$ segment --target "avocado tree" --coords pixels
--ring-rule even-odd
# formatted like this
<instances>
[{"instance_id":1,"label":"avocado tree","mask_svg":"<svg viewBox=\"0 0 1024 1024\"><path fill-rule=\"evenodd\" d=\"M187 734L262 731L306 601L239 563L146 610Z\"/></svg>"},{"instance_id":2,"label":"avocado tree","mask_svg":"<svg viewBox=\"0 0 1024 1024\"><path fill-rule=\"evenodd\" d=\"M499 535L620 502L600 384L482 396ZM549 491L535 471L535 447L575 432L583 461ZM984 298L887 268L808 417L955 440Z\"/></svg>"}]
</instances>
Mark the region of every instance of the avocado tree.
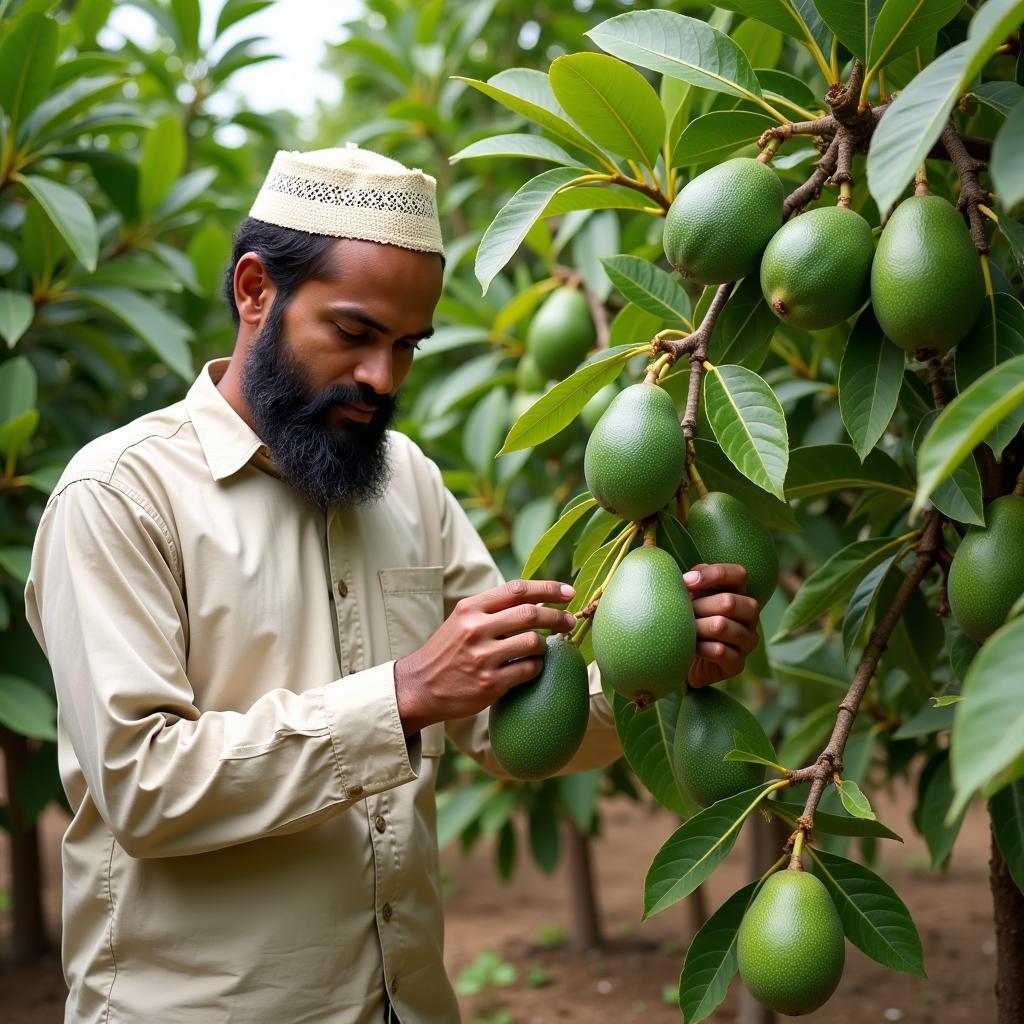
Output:
<instances>
[{"instance_id":1,"label":"avocado tree","mask_svg":"<svg viewBox=\"0 0 1024 1024\"><path fill-rule=\"evenodd\" d=\"M924 976L921 940L899 895L867 866L842 855L848 843L899 839L877 819L861 786L876 755L890 776L915 772L919 789L915 818L937 866L950 856L967 804L979 794L989 801L1000 1024L1024 1017L1024 728L1024 471L1024 307L1020 303L1024 229L1013 217L1024 199L1024 113L1018 0L857 3L732 0L706 22L665 10L631 11L603 21L586 34L600 51L559 55L545 73L515 67L469 85L540 129L481 138L458 157L526 157L555 165L524 182L499 210L476 248L475 273L485 295L507 286L506 267L523 246L543 264L562 225L580 211L618 211L631 246L600 261L625 300L613 337L516 419L499 453L504 459L556 437L603 387L634 375L600 418L585 448L585 490L571 497L525 561L529 577L572 548L578 625L569 642L600 667L628 760L651 793L686 819L654 858L645 880L645 916L661 912L692 892L727 857L747 817L759 811L788 825L790 836L774 866L726 900L692 941L682 969L678 999L687 1024L711 1015L737 971L758 1001L783 1013L809 1012L828 1000L842 973L845 938L888 969ZM729 693L680 688L695 655L680 573L704 561L739 561L761 602L775 589L778 562L768 527L779 530L788 587L763 607L764 638L735 694L754 687L771 694L755 721ZM732 11L761 24L743 40L752 51L773 40L800 76L755 65L729 31ZM542 697L547 671L532 686Z\"/></svg>"}]
</instances>

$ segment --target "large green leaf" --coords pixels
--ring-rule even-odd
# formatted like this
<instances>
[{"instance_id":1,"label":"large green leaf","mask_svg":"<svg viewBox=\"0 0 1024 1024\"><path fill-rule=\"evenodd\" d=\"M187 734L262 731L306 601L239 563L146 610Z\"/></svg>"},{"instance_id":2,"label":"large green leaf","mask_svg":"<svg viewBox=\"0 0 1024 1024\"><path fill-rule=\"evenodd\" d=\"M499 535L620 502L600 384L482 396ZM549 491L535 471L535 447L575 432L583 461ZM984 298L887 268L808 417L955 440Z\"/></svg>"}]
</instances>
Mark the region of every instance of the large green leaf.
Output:
<instances>
[{"instance_id":1,"label":"large green leaf","mask_svg":"<svg viewBox=\"0 0 1024 1024\"><path fill-rule=\"evenodd\" d=\"M18 22L0 47L0 106L15 130L47 95L53 76L58 53L58 25L54 20L40 13L29 13Z\"/></svg>"},{"instance_id":2,"label":"large green leaf","mask_svg":"<svg viewBox=\"0 0 1024 1024\"><path fill-rule=\"evenodd\" d=\"M920 509L935 489L963 461L976 445L985 439L995 425L1024 405L1024 354L1007 360L984 374L963 391L942 411L922 443L917 455L918 485L913 510Z\"/></svg>"},{"instance_id":3,"label":"large green leaf","mask_svg":"<svg viewBox=\"0 0 1024 1024\"><path fill-rule=\"evenodd\" d=\"M901 837L876 819L859 818L816 810L813 819L815 832L835 836L869 838L883 838L903 842ZM765 805L772 811L794 826L803 814L803 806L799 804L773 800L769 800Z\"/></svg>"},{"instance_id":4,"label":"large green leaf","mask_svg":"<svg viewBox=\"0 0 1024 1024\"><path fill-rule=\"evenodd\" d=\"M503 387L489 390L475 406L466 420L462 438L464 456L480 478L489 479L493 473L495 456L507 431L510 409L508 393Z\"/></svg>"},{"instance_id":5,"label":"large green leaf","mask_svg":"<svg viewBox=\"0 0 1024 1024\"><path fill-rule=\"evenodd\" d=\"M184 48L185 54L190 57L194 57L198 54L200 19L200 5L199 0L171 0L171 8Z\"/></svg>"},{"instance_id":6,"label":"large green leaf","mask_svg":"<svg viewBox=\"0 0 1024 1024\"><path fill-rule=\"evenodd\" d=\"M150 300L135 292L122 288L94 286L82 286L66 294L66 298L77 298L107 311L142 339L166 365L186 381L191 382L195 375L188 343L193 333L184 323Z\"/></svg>"},{"instance_id":7,"label":"large green leaf","mask_svg":"<svg viewBox=\"0 0 1024 1024\"><path fill-rule=\"evenodd\" d=\"M233 25L272 5L273 0L226 0L219 13L214 35L219 36Z\"/></svg>"},{"instance_id":8,"label":"large green leaf","mask_svg":"<svg viewBox=\"0 0 1024 1024\"><path fill-rule=\"evenodd\" d=\"M0 336L6 343L9 348L13 348L28 328L33 320L35 309L31 295L0 288Z\"/></svg>"},{"instance_id":9,"label":"large green leaf","mask_svg":"<svg viewBox=\"0 0 1024 1024\"><path fill-rule=\"evenodd\" d=\"M875 27L875 23L883 4L883 0L816 0L815 5L822 18L838 39L854 55L865 63Z\"/></svg>"},{"instance_id":10,"label":"large green leaf","mask_svg":"<svg viewBox=\"0 0 1024 1024\"><path fill-rule=\"evenodd\" d=\"M918 826L928 846L932 868L937 868L947 860L961 828L966 808L948 824L946 820L953 797L953 790L949 755L948 751L942 750L927 765L925 770L927 774L916 813Z\"/></svg>"},{"instance_id":11,"label":"large green leaf","mask_svg":"<svg viewBox=\"0 0 1024 1024\"><path fill-rule=\"evenodd\" d=\"M167 195L184 168L186 153L184 130L181 119L175 115L167 115L158 119L152 128L146 133L142 147L139 183L139 209L144 216L151 214Z\"/></svg>"},{"instance_id":12,"label":"large green leaf","mask_svg":"<svg viewBox=\"0 0 1024 1024\"><path fill-rule=\"evenodd\" d=\"M73 189L44 177L33 175L22 175L19 180L38 202L51 222L66 242L76 257L87 270L91 271L96 268L99 244L98 229L93 213L84 199Z\"/></svg>"},{"instance_id":13,"label":"large green leaf","mask_svg":"<svg viewBox=\"0 0 1024 1024\"><path fill-rule=\"evenodd\" d=\"M439 848L443 849L458 837L480 814L489 801L493 800L501 784L492 780L486 780L448 791L438 799L437 816L437 839Z\"/></svg>"},{"instance_id":14,"label":"large green leaf","mask_svg":"<svg viewBox=\"0 0 1024 1024\"><path fill-rule=\"evenodd\" d=\"M644 919L663 910L687 896L711 874L732 848L747 816L765 796L770 787L758 786L719 801L694 816L672 834L656 855L647 872L644 894Z\"/></svg>"},{"instance_id":15,"label":"large green leaf","mask_svg":"<svg viewBox=\"0 0 1024 1024\"><path fill-rule=\"evenodd\" d=\"M888 884L863 865L812 847L810 852L815 864L815 872L827 887L840 915L847 938L863 952L877 962L891 969L926 978L920 937L907 908Z\"/></svg>"},{"instance_id":16,"label":"large green leaf","mask_svg":"<svg viewBox=\"0 0 1024 1024\"><path fill-rule=\"evenodd\" d=\"M675 144L671 159L672 166L683 166L720 160L728 156L741 146L752 144L769 128L777 124L777 120L761 112L742 110L715 110L696 118L686 126Z\"/></svg>"},{"instance_id":17,"label":"large green leaf","mask_svg":"<svg viewBox=\"0 0 1024 1024\"><path fill-rule=\"evenodd\" d=\"M868 488L882 490L911 497L913 493L907 476L889 455L878 449L871 450L862 462L853 447L843 444L804 445L792 450L786 480L786 495L790 500L828 493L845 488Z\"/></svg>"},{"instance_id":18,"label":"large green leaf","mask_svg":"<svg viewBox=\"0 0 1024 1024\"><path fill-rule=\"evenodd\" d=\"M671 553L682 570L687 571L695 565L706 561L692 539L683 526L675 516L661 511L658 515L658 545Z\"/></svg>"},{"instance_id":19,"label":"large green leaf","mask_svg":"<svg viewBox=\"0 0 1024 1024\"><path fill-rule=\"evenodd\" d=\"M708 360L714 364L729 363L744 365L756 370L779 323L774 313L764 299L757 273L752 273L735 288L722 310L714 326L708 347ZM703 314L705 299L703 295L695 314L695 319ZM705 293L709 305L713 287Z\"/></svg>"},{"instance_id":20,"label":"large green leaf","mask_svg":"<svg viewBox=\"0 0 1024 1024\"><path fill-rule=\"evenodd\" d=\"M653 166L661 148L665 131L664 114L657 94L644 77L632 67L604 54L578 53L556 58L548 71L552 91L561 106L583 132L601 146L639 164Z\"/></svg>"},{"instance_id":21,"label":"large green leaf","mask_svg":"<svg viewBox=\"0 0 1024 1024\"><path fill-rule=\"evenodd\" d=\"M994 110L1002 116L1007 117L1024 95L1024 86L1016 82L1002 81L989 81L981 84L972 89L971 95L975 97L982 103Z\"/></svg>"},{"instance_id":22,"label":"large green leaf","mask_svg":"<svg viewBox=\"0 0 1024 1024\"><path fill-rule=\"evenodd\" d=\"M0 424L33 410L36 408L38 384L36 371L32 363L24 356L18 356L0 363Z\"/></svg>"},{"instance_id":23,"label":"large green leaf","mask_svg":"<svg viewBox=\"0 0 1024 1024\"><path fill-rule=\"evenodd\" d=\"M17 457L20 451L34 435L38 427L40 416L38 409L32 409L5 421L0 422L0 456L6 464Z\"/></svg>"},{"instance_id":24,"label":"large green leaf","mask_svg":"<svg viewBox=\"0 0 1024 1024\"><path fill-rule=\"evenodd\" d=\"M849 659L858 641L865 622L871 614L878 600L882 586L895 558L895 553L872 568L870 572L859 581L849 601L843 620L843 633L844 655Z\"/></svg>"},{"instance_id":25,"label":"large green leaf","mask_svg":"<svg viewBox=\"0 0 1024 1024\"><path fill-rule=\"evenodd\" d=\"M702 21L669 11L645 10L615 16L586 33L602 49L619 58L710 91L719 92L764 105L760 86L745 54L731 39Z\"/></svg>"},{"instance_id":26,"label":"large green leaf","mask_svg":"<svg viewBox=\"0 0 1024 1024\"><path fill-rule=\"evenodd\" d=\"M867 4L875 9L874 25L870 35L867 53L856 52L871 69L877 69L926 41L955 16L963 5L962 0L885 0L884 4L876 0L866 0Z\"/></svg>"},{"instance_id":27,"label":"large green leaf","mask_svg":"<svg viewBox=\"0 0 1024 1024\"><path fill-rule=\"evenodd\" d=\"M1018 103L997 133L993 143L989 168L994 186L1002 207L1007 210L1012 210L1024 200L1024 105Z\"/></svg>"},{"instance_id":28,"label":"large green leaf","mask_svg":"<svg viewBox=\"0 0 1024 1024\"><path fill-rule=\"evenodd\" d=\"M788 436L784 414L781 406L768 384L753 371L738 365L717 365L704 374L704 406L717 439L723 451L740 472L753 482L781 500L785 497L783 487L789 459Z\"/></svg>"},{"instance_id":29,"label":"large green leaf","mask_svg":"<svg viewBox=\"0 0 1024 1024\"><path fill-rule=\"evenodd\" d=\"M602 508L596 508L583 529L574 547L571 568L575 574L587 561L605 542L608 536L616 525L621 525L621 520L612 513Z\"/></svg>"},{"instance_id":30,"label":"large green leaf","mask_svg":"<svg viewBox=\"0 0 1024 1024\"><path fill-rule=\"evenodd\" d=\"M970 665L963 686L963 700L956 705L951 740L952 769L956 795L950 814L955 816L964 808L972 795L1024 752L1024 688L1020 685L1024 676L1024 616L1010 621L990 636Z\"/></svg>"},{"instance_id":31,"label":"large green leaf","mask_svg":"<svg viewBox=\"0 0 1024 1024\"><path fill-rule=\"evenodd\" d=\"M463 148L448 159L451 164L461 160L484 157L501 157L516 156L548 161L558 164L572 165L578 161L560 146L540 135L517 133L499 135L479 140Z\"/></svg>"},{"instance_id":32,"label":"large green leaf","mask_svg":"<svg viewBox=\"0 0 1024 1024\"><path fill-rule=\"evenodd\" d=\"M1024 780L1017 780L998 791L989 801L989 810L998 846L1012 878L1020 890L1024 893Z\"/></svg>"},{"instance_id":33,"label":"large green leaf","mask_svg":"<svg viewBox=\"0 0 1024 1024\"><path fill-rule=\"evenodd\" d=\"M601 353L601 358L584 365L545 394L519 417L510 430L499 455L536 445L557 434L576 416L591 397L607 384L611 383L622 371L623 364L633 356L645 350L646 346L627 345Z\"/></svg>"},{"instance_id":34,"label":"large green leaf","mask_svg":"<svg viewBox=\"0 0 1024 1024\"><path fill-rule=\"evenodd\" d=\"M958 522L984 526L985 522L981 478L973 453L969 454L935 490L931 497L932 503L946 516ZM938 415L938 410L932 410L919 424L913 438L913 447L916 452Z\"/></svg>"},{"instance_id":35,"label":"large green leaf","mask_svg":"<svg viewBox=\"0 0 1024 1024\"><path fill-rule=\"evenodd\" d=\"M4 673L0 678L0 723L18 734L46 741L57 741L56 718L56 706L52 697L37 686L25 679Z\"/></svg>"},{"instance_id":36,"label":"large green leaf","mask_svg":"<svg viewBox=\"0 0 1024 1024\"><path fill-rule=\"evenodd\" d=\"M988 0L972 19L965 41L946 51L912 80L886 111L873 135L867 161L868 188L884 218L939 137L957 100L994 52L1024 18L1024 0Z\"/></svg>"},{"instance_id":37,"label":"large green leaf","mask_svg":"<svg viewBox=\"0 0 1024 1024\"><path fill-rule=\"evenodd\" d=\"M596 499L589 498L566 511L537 541L525 563L521 575L522 579L531 579L558 543L584 515L597 505Z\"/></svg>"},{"instance_id":38,"label":"large green leaf","mask_svg":"<svg viewBox=\"0 0 1024 1024\"><path fill-rule=\"evenodd\" d=\"M793 37L818 48L819 52L827 56L830 48L831 34L811 0L725 0L719 6L727 10L735 11L765 23Z\"/></svg>"},{"instance_id":39,"label":"large green leaf","mask_svg":"<svg viewBox=\"0 0 1024 1024\"><path fill-rule=\"evenodd\" d=\"M512 526L512 550L516 558L522 563L527 561L536 543L554 522L557 515L557 504L552 496L541 494L518 509Z\"/></svg>"},{"instance_id":40,"label":"large green leaf","mask_svg":"<svg viewBox=\"0 0 1024 1024\"><path fill-rule=\"evenodd\" d=\"M747 909L755 896L759 883L753 881L735 893L718 908L699 930L688 948L679 984L679 1004L683 1013L684 1024L699 1024L710 1016L724 999L731 981L739 970L736 949L738 930Z\"/></svg>"},{"instance_id":41,"label":"large green leaf","mask_svg":"<svg viewBox=\"0 0 1024 1024\"><path fill-rule=\"evenodd\" d=\"M861 459L865 458L885 431L895 411L903 378L904 352L886 338L869 307L858 319L851 332L843 354L838 380L840 411L847 430Z\"/></svg>"},{"instance_id":42,"label":"large green leaf","mask_svg":"<svg viewBox=\"0 0 1024 1024\"><path fill-rule=\"evenodd\" d=\"M541 216L545 218L562 215L569 212L580 210L617 209L658 211L651 200L643 194L633 189L616 185L604 185L592 186L582 185L568 188L554 195L543 209Z\"/></svg>"},{"instance_id":43,"label":"large green leaf","mask_svg":"<svg viewBox=\"0 0 1024 1024\"><path fill-rule=\"evenodd\" d=\"M600 260L612 282L625 298L652 315L670 322L688 321L692 311L689 297L676 278L646 259L629 255L615 255Z\"/></svg>"},{"instance_id":44,"label":"large green leaf","mask_svg":"<svg viewBox=\"0 0 1024 1024\"><path fill-rule=\"evenodd\" d=\"M586 173L585 169L578 168L556 167L543 172L525 183L502 208L486 230L478 248L475 265L475 274L485 293L494 278L516 252L531 228L555 193L575 179Z\"/></svg>"},{"instance_id":45,"label":"large green leaf","mask_svg":"<svg viewBox=\"0 0 1024 1024\"><path fill-rule=\"evenodd\" d=\"M855 587L871 569L896 552L905 542L902 538L882 537L871 537L848 545L834 554L807 578L784 613L777 632L773 638L774 643L814 620L848 597Z\"/></svg>"},{"instance_id":46,"label":"large green leaf","mask_svg":"<svg viewBox=\"0 0 1024 1024\"><path fill-rule=\"evenodd\" d=\"M1024 355L1024 307L1015 296L1002 292L997 292L988 297L976 322L968 336L957 344L955 355L955 372L958 391L962 391L986 372L1014 356ZM1024 405L1015 412L997 424L985 439L998 459L1024 422Z\"/></svg>"}]
</instances>

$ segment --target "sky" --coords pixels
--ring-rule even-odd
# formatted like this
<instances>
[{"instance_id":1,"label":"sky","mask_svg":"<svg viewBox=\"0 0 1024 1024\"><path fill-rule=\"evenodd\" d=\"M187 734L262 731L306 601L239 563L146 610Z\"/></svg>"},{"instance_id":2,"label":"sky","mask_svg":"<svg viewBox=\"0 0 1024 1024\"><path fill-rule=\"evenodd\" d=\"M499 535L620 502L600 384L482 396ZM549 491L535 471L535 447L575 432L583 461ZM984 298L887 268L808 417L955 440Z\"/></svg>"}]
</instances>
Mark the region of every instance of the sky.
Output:
<instances>
[{"instance_id":1,"label":"sky","mask_svg":"<svg viewBox=\"0 0 1024 1024\"><path fill-rule=\"evenodd\" d=\"M229 81L227 92L246 95L252 109L261 112L282 108L291 109L301 117L310 116L318 99L328 102L340 99L340 82L320 69L324 44L339 42L345 37L340 25L361 10L360 0L278 0L273 6L230 28L218 45L219 51L248 36L266 35L265 51L281 53L282 60L263 63L236 73ZM105 31L123 35L144 46L153 39L152 21L147 15L130 4L117 4ZM201 40L209 41L224 0L201 0L202 15Z\"/></svg>"}]
</instances>

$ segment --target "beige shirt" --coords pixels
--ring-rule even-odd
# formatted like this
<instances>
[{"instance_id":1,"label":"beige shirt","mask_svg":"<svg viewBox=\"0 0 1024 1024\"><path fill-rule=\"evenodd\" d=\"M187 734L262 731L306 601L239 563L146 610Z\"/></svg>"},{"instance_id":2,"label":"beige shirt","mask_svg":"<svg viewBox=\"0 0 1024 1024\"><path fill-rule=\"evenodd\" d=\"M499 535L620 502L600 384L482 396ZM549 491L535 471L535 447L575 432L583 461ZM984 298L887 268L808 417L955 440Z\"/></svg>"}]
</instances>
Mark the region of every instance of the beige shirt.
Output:
<instances>
[{"instance_id":1,"label":"beige shirt","mask_svg":"<svg viewBox=\"0 0 1024 1024\"><path fill-rule=\"evenodd\" d=\"M442 960L443 925L435 820L435 778L446 735L490 772L502 774L488 746L487 715L430 726L406 742L397 707L392 663L424 643L460 599L501 583L494 562L432 463L405 436L391 435L392 483L381 505L317 510L281 481L258 438L215 389L228 360L208 363L184 400L90 442L73 458L48 503L37 534L26 596L29 621L52 666L58 698L60 772L74 815L63 842L64 902L63 961L70 992L65 1021L182 1024L354 1024L381 1020L385 980L396 1013L409 1024L458 1021L458 1008ZM605 765L621 753L596 674L591 676L591 730L567 772Z\"/></svg>"}]
</instances>

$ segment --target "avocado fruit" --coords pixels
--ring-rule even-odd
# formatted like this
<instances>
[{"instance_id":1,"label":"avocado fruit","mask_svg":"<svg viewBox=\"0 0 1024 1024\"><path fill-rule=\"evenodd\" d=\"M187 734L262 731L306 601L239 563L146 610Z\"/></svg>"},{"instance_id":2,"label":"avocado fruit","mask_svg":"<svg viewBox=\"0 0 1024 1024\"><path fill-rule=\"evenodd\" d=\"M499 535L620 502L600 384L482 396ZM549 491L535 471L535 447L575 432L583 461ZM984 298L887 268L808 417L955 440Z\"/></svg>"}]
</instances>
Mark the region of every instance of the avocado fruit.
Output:
<instances>
[{"instance_id":1,"label":"avocado fruit","mask_svg":"<svg viewBox=\"0 0 1024 1024\"><path fill-rule=\"evenodd\" d=\"M782 224L785 194L781 180L773 169L753 158L737 157L720 163L692 179L674 199L666 216L663 239L664 251L669 263L683 276L703 285L719 284L739 279L755 270L765 248Z\"/></svg>"},{"instance_id":2,"label":"avocado fruit","mask_svg":"<svg viewBox=\"0 0 1024 1024\"><path fill-rule=\"evenodd\" d=\"M592 396L580 412L580 418L588 433L593 432L601 417L619 392L619 388L614 384L608 384L603 387Z\"/></svg>"},{"instance_id":3,"label":"avocado fruit","mask_svg":"<svg viewBox=\"0 0 1024 1024\"><path fill-rule=\"evenodd\" d=\"M682 479L685 467L685 438L674 403L666 391L657 384L642 382L624 388L611 402L591 433L585 452L584 471L589 490L603 507L624 519L636 521L654 514L672 499Z\"/></svg>"},{"instance_id":4,"label":"avocado fruit","mask_svg":"<svg viewBox=\"0 0 1024 1024\"><path fill-rule=\"evenodd\" d=\"M764 781L765 767L754 763L723 760L726 754L738 746L736 734L747 737L746 746L765 757L774 758L774 751L759 722L746 707L730 695L713 686L688 688L681 699L674 737L672 754L674 774L680 786L689 797L703 807L756 786Z\"/></svg>"},{"instance_id":5,"label":"avocado fruit","mask_svg":"<svg viewBox=\"0 0 1024 1024\"><path fill-rule=\"evenodd\" d=\"M588 724L590 699L587 666L578 648L561 635L548 637L542 672L534 679L509 689L489 710L490 742L496 758L509 775L522 780L537 780L551 777L568 764L581 745Z\"/></svg>"},{"instance_id":6,"label":"avocado fruit","mask_svg":"<svg viewBox=\"0 0 1024 1024\"><path fill-rule=\"evenodd\" d=\"M777 549L770 533L756 518L747 506L737 498L723 492L711 491L691 504L688 511L686 529L706 563L732 563L744 566L747 573L746 593L756 599L762 608L776 590L779 572L779 563Z\"/></svg>"},{"instance_id":7,"label":"avocado fruit","mask_svg":"<svg viewBox=\"0 0 1024 1024\"><path fill-rule=\"evenodd\" d=\"M1024 497L1009 494L994 499L985 509L986 526L970 526L953 557L948 576L947 591L950 611L963 632L980 644L1005 622L1011 608L1024 592Z\"/></svg>"},{"instance_id":8,"label":"avocado fruit","mask_svg":"<svg viewBox=\"0 0 1024 1024\"><path fill-rule=\"evenodd\" d=\"M625 556L600 600L593 619L592 634L594 655L603 679L618 693L642 708L672 692L678 692L686 678L695 653L696 632L691 600L677 562L666 550L645 544Z\"/></svg>"},{"instance_id":9,"label":"avocado fruit","mask_svg":"<svg viewBox=\"0 0 1024 1024\"><path fill-rule=\"evenodd\" d=\"M548 381L544 374L540 371L532 355L526 351L519 360L516 367L516 383L519 390L526 393L542 392L546 390Z\"/></svg>"},{"instance_id":10,"label":"avocado fruit","mask_svg":"<svg viewBox=\"0 0 1024 1024\"><path fill-rule=\"evenodd\" d=\"M760 281L765 300L782 321L802 330L821 330L835 326L852 316L868 299L874 244L870 225L859 213L841 206L817 208L790 220L773 235L764 252L760 267Z\"/></svg>"},{"instance_id":11,"label":"avocado fruit","mask_svg":"<svg viewBox=\"0 0 1024 1024\"><path fill-rule=\"evenodd\" d=\"M871 268L871 300L878 323L888 338L911 354L921 350L946 352L971 330L986 294L981 263L961 214L943 197L929 195L908 197L896 208L883 229Z\"/></svg>"},{"instance_id":12,"label":"avocado fruit","mask_svg":"<svg viewBox=\"0 0 1024 1024\"><path fill-rule=\"evenodd\" d=\"M584 294L577 288L562 286L552 291L535 312L527 333L526 350L542 377L559 380L571 374L596 343L596 329Z\"/></svg>"},{"instance_id":13,"label":"avocado fruit","mask_svg":"<svg viewBox=\"0 0 1024 1024\"><path fill-rule=\"evenodd\" d=\"M763 1005L781 1014L800 1015L812 1012L824 1004L834 992L842 976L845 954L843 927L835 906L824 884L816 877L801 870L781 870L769 876L744 914L737 936L737 953L740 975L749 992Z\"/></svg>"}]
</instances>

